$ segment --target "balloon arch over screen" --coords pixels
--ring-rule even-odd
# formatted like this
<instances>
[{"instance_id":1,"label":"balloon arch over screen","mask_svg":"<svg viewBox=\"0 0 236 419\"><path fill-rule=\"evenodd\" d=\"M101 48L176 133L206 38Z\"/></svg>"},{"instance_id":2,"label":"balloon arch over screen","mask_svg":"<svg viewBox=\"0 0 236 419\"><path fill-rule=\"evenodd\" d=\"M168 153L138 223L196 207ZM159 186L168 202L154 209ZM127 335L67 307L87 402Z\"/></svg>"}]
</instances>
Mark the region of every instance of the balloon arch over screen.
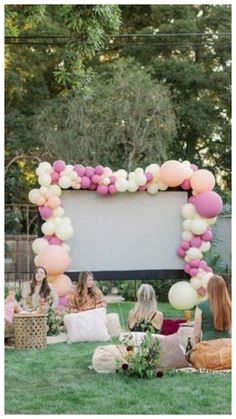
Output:
<instances>
[{"instance_id":1,"label":"balloon arch over screen","mask_svg":"<svg viewBox=\"0 0 236 419\"><path fill-rule=\"evenodd\" d=\"M183 205L181 211L183 232L176 250L178 257L183 259L183 271L190 277L190 281L180 281L173 285L169 292L169 301L176 309L190 309L206 297L207 282L212 274L212 270L204 260L204 253L210 249L212 237L211 225L215 222L223 207L222 199L213 189L215 185L215 178L209 170L201 169L187 161L180 162L175 160L168 160L160 166L154 163L149 165L146 169L138 168L128 173L122 169L114 172L109 168L98 165L94 168L90 166L85 167L80 164L74 166L67 164L60 159L51 164L47 162L41 162L36 170L38 178L39 188L32 189L29 193L29 201L38 206L39 213L43 221L41 228L43 236L36 239L33 243L32 247L35 254L35 265L44 267L47 271L49 280L57 291L59 297L64 297L71 289L72 285L70 277L64 273L68 268L71 262L70 253L70 246L65 242L72 238L74 232L71 220L64 211L62 200L62 191L67 189L82 190L91 190L102 196L126 192L134 193L145 191L149 194L154 195L161 191L175 188L188 192L188 202Z\"/></svg>"}]
</instances>

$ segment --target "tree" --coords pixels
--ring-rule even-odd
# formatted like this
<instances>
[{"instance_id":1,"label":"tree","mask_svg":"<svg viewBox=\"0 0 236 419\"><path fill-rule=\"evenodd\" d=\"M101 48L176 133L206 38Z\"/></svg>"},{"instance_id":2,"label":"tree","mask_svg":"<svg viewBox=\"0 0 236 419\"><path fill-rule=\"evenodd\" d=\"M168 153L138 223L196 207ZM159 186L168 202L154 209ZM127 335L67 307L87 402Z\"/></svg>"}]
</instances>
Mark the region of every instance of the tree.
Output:
<instances>
[{"instance_id":1,"label":"tree","mask_svg":"<svg viewBox=\"0 0 236 419\"><path fill-rule=\"evenodd\" d=\"M162 162L166 157L166 150L169 144L174 140L175 132L175 120L167 89L153 81L149 73L132 60L121 59L114 63L103 65L101 72L91 84L92 96L74 95L58 98L45 104L44 108L35 118L33 135L40 139L43 151L48 150L48 160L63 158L72 164L80 162L89 165L104 164L115 170L121 167L131 170L140 165L144 166L153 162Z\"/></svg>"},{"instance_id":2,"label":"tree","mask_svg":"<svg viewBox=\"0 0 236 419\"><path fill-rule=\"evenodd\" d=\"M112 59L116 54L127 57L132 56L144 66L153 68L152 75L157 82L169 86L177 122L177 139L168 149L168 158L186 159L208 168L216 175L221 184L221 188L229 189L231 185L231 95L231 47L230 43L231 23L231 5L165 5L129 6L121 6L123 24L122 29L124 33L131 32L140 35L132 38L115 39L110 50L106 50L106 55ZM147 33L152 36L141 36Z\"/></svg>"}]
</instances>

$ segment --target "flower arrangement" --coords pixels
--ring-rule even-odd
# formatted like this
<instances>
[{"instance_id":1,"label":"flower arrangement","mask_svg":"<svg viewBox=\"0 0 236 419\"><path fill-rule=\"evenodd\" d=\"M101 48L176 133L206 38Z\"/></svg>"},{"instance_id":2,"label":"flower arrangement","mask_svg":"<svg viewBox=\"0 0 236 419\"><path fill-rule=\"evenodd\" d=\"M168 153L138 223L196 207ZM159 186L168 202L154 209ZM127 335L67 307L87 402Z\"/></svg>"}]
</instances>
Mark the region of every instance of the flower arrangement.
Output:
<instances>
[{"instance_id":1,"label":"flower arrangement","mask_svg":"<svg viewBox=\"0 0 236 419\"><path fill-rule=\"evenodd\" d=\"M152 333L151 327L145 334L142 339L141 344L136 348L132 343L132 334L126 336L126 340L127 362L125 363L117 362L117 371L123 373L132 377L145 378L155 378L153 377L161 378L163 375L163 371L158 365L160 358L160 347L159 343L157 339L153 338Z\"/></svg>"},{"instance_id":2,"label":"flower arrangement","mask_svg":"<svg viewBox=\"0 0 236 419\"><path fill-rule=\"evenodd\" d=\"M63 313L61 312L59 312L53 308L52 309L52 304L53 302L50 296L49 298L48 296L47 300L49 307L47 311L47 324L48 328L47 335L50 336L55 336L60 334L61 330L63 317Z\"/></svg>"}]
</instances>

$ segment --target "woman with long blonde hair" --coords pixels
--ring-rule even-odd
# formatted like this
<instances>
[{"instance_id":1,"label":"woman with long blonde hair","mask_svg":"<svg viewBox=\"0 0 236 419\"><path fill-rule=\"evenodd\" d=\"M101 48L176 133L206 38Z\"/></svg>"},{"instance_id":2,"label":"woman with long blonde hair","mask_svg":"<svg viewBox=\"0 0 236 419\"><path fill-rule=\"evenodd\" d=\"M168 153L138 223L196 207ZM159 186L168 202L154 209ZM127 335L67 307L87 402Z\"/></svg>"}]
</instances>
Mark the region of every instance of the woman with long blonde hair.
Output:
<instances>
[{"instance_id":1,"label":"woman with long blonde hair","mask_svg":"<svg viewBox=\"0 0 236 419\"><path fill-rule=\"evenodd\" d=\"M218 275L212 275L209 280L207 286L207 293L208 299L199 303L195 311L194 330L193 334L195 343L201 340L209 340L221 338L231 338L231 303L230 296L223 278Z\"/></svg>"},{"instance_id":2,"label":"woman with long blonde hair","mask_svg":"<svg viewBox=\"0 0 236 419\"><path fill-rule=\"evenodd\" d=\"M128 326L131 331L138 331L145 332L151 325L155 332L159 333L161 329L163 321L163 314L159 311L157 311L157 302L155 292L152 286L148 284L142 284L139 288L137 292L137 302L134 308L129 312L128 319Z\"/></svg>"},{"instance_id":3,"label":"woman with long blonde hair","mask_svg":"<svg viewBox=\"0 0 236 419\"><path fill-rule=\"evenodd\" d=\"M103 295L101 291L95 283L93 274L88 271L82 271L79 275L78 283L76 288L69 296L69 300L66 309L70 312L78 312L97 308L102 307L106 307L106 303Z\"/></svg>"}]
</instances>

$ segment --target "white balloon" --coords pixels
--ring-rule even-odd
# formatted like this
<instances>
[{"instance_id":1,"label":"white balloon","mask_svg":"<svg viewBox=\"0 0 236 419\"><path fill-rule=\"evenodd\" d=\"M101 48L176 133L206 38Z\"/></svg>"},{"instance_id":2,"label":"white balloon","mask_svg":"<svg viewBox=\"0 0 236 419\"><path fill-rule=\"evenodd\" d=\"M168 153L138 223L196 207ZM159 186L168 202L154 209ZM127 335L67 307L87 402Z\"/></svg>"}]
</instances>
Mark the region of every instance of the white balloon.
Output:
<instances>
[{"instance_id":1,"label":"white balloon","mask_svg":"<svg viewBox=\"0 0 236 419\"><path fill-rule=\"evenodd\" d=\"M58 217L63 217L65 212L64 208L60 207L56 208L53 210L53 216Z\"/></svg>"},{"instance_id":2,"label":"white balloon","mask_svg":"<svg viewBox=\"0 0 236 419\"><path fill-rule=\"evenodd\" d=\"M129 179L128 182L128 191L131 192L136 192L138 190L138 186L136 182L134 181L136 180Z\"/></svg>"},{"instance_id":3,"label":"white balloon","mask_svg":"<svg viewBox=\"0 0 236 419\"><path fill-rule=\"evenodd\" d=\"M62 247L68 254L71 250L70 246L66 243L62 243L61 247Z\"/></svg>"},{"instance_id":4,"label":"white balloon","mask_svg":"<svg viewBox=\"0 0 236 419\"><path fill-rule=\"evenodd\" d=\"M134 180L135 178L135 172L131 172L128 174L128 178Z\"/></svg>"},{"instance_id":5,"label":"white balloon","mask_svg":"<svg viewBox=\"0 0 236 419\"><path fill-rule=\"evenodd\" d=\"M191 309L197 304L198 296L196 290L192 287L190 283L186 281L182 281L175 283L170 289L168 294L168 298L171 305L178 310L184 310Z\"/></svg>"},{"instance_id":6,"label":"white balloon","mask_svg":"<svg viewBox=\"0 0 236 419\"><path fill-rule=\"evenodd\" d=\"M61 196L62 192L61 188L57 185L50 185L48 189L52 194L53 195L59 197Z\"/></svg>"},{"instance_id":7,"label":"white balloon","mask_svg":"<svg viewBox=\"0 0 236 419\"><path fill-rule=\"evenodd\" d=\"M191 230L191 228L192 220L190 219L185 219L182 224L184 230Z\"/></svg>"},{"instance_id":8,"label":"white balloon","mask_svg":"<svg viewBox=\"0 0 236 419\"><path fill-rule=\"evenodd\" d=\"M63 223L67 224L71 224L71 220L70 217L66 216L68 217L63 217L62 220Z\"/></svg>"},{"instance_id":9,"label":"white balloon","mask_svg":"<svg viewBox=\"0 0 236 419\"><path fill-rule=\"evenodd\" d=\"M49 246L49 244L47 240L43 238L38 238L34 240L32 244L32 248L34 252L34 253L39 254L41 250L42 250Z\"/></svg>"},{"instance_id":10,"label":"white balloon","mask_svg":"<svg viewBox=\"0 0 236 419\"><path fill-rule=\"evenodd\" d=\"M185 203L187 204L184 204L181 210L181 214L183 217L184 218L188 219L192 219L196 213L196 211L194 205L190 203Z\"/></svg>"},{"instance_id":11,"label":"white balloon","mask_svg":"<svg viewBox=\"0 0 236 419\"><path fill-rule=\"evenodd\" d=\"M36 170L36 174L39 176L45 173L49 173L47 172L52 169L53 171L51 164L47 162L41 162Z\"/></svg>"},{"instance_id":12,"label":"white balloon","mask_svg":"<svg viewBox=\"0 0 236 419\"><path fill-rule=\"evenodd\" d=\"M204 220L200 219L194 219L192 222L191 226L191 230L194 234L198 235L202 234L206 231L207 227L207 223Z\"/></svg>"},{"instance_id":13,"label":"white balloon","mask_svg":"<svg viewBox=\"0 0 236 419\"><path fill-rule=\"evenodd\" d=\"M144 172L143 168L138 168L140 167L136 168L134 172L135 172L136 175L143 175L144 173Z\"/></svg>"},{"instance_id":14,"label":"white balloon","mask_svg":"<svg viewBox=\"0 0 236 419\"><path fill-rule=\"evenodd\" d=\"M153 182L148 183L147 186L147 192L150 194L156 194L158 191L158 185L157 183L152 181Z\"/></svg>"},{"instance_id":15,"label":"white balloon","mask_svg":"<svg viewBox=\"0 0 236 419\"><path fill-rule=\"evenodd\" d=\"M74 166L69 164L67 165L66 165L64 170L68 173L72 171L74 167Z\"/></svg>"},{"instance_id":16,"label":"white balloon","mask_svg":"<svg viewBox=\"0 0 236 419\"><path fill-rule=\"evenodd\" d=\"M74 171L70 171L72 172L68 173L68 175L72 181L76 181L78 178L78 176L76 172Z\"/></svg>"},{"instance_id":17,"label":"white balloon","mask_svg":"<svg viewBox=\"0 0 236 419\"><path fill-rule=\"evenodd\" d=\"M115 186L118 192L123 192L127 191L128 185L128 184L127 180L121 177L117 179L115 183Z\"/></svg>"},{"instance_id":18,"label":"white balloon","mask_svg":"<svg viewBox=\"0 0 236 419\"><path fill-rule=\"evenodd\" d=\"M34 259L34 262L35 266L39 266L39 255L36 255Z\"/></svg>"},{"instance_id":19,"label":"white balloon","mask_svg":"<svg viewBox=\"0 0 236 419\"><path fill-rule=\"evenodd\" d=\"M55 227L54 223L50 221L46 221L46 222L42 224L41 228L42 232L46 235L50 235L54 233L55 231Z\"/></svg>"},{"instance_id":20,"label":"white balloon","mask_svg":"<svg viewBox=\"0 0 236 419\"><path fill-rule=\"evenodd\" d=\"M29 201L34 204L36 204L37 198L41 196L39 189L35 189L37 188L33 189L29 192L28 197Z\"/></svg>"},{"instance_id":21,"label":"white balloon","mask_svg":"<svg viewBox=\"0 0 236 419\"><path fill-rule=\"evenodd\" d=\"M201 281L201 286L206 289L207 289L207 285L210 278L211 275L212 277L213 273L209 273L211 274L210 276L206 275L202 276Z\"/></svg>"},{"instance_id":22,"label":"white balloon","mask_svg":"<svg viewBox=\"0 0 236 419\"><path fill-rule=\"evenodd\" d=\"M190 168L191 164L188 160L186 160L182 162L182 165L186 168Z\"/></svg>"},{"instance_id":23,"label":"white balloon","mask_svg":"<svg viewBox=\"0 0 236 419\"><path fill-rule=\"evenodd\" d=\"M182 235L182 239L184 240L188 240L187 241L192 239L193 237L193 235L191 231L186 231L188 230L184 231L183 231Z\"/></svg>"},{"instance_id":24,"label":"white balloon","mask_svg":"<svg viewBox=\"0 0 236 419\"><path fill-rule=\"evenodd\" d=\"M110 178L108 177L103 177L102 182L102 184L107 186L108 185L110 184Z\"/></svg>"},{"instance_id":25,"label":"white balloon","mask_svg":"<svg viewBox=\"0 0 236 419\"><path fill-rule=\"evenodd\" d=\"M149 172L155 177L159 175L160 167L158 164L154 163L152 164L151 164L145 168L145 172ZM156 179L158 181L159 179L160 178Z\"/></svg>"},{"instance_id":26,"label":"white balloon","mask_svg":"<svg viewBox=\"0 0 236 419\"><path fill-rule=\"evenodd\" d=\"M62 219L63 218L57 217L53 217L52 220L53 224L54 222L55 227L59 225L60 223L61 225Z\"/></svg>"},{"instance_id":27,"label":"white balloon","mask_svg":"<svg viewBox=\"0 0 236 419\"><path fill-rule=\"evenodd\" d=\"M194 289L196 290L201 287L201 279L196 276L195 276L191 278L190 281L191 284Z\"/></svg>"},{"instance_id":28,"label":"white balloon","mask_svg":"<svg viewBox=\"0 0 236 419\"><path fill-rule=\"evenodd\" d=\"M158 188L160 191L164 191L168 189L168 187L162 180L158 180ZM157 181L156 176L154 177L154 181Z\"/></svg>"},{"instance_id":29,"label":"white balloon","mask_svg":"<svg viewBox=\"0 0 236 419\"><path fill-rule=\"evenodd\" d=\"M199 248L200 251L203 252L208 252L210 250L211 246L211 245L210 241L203 241L201 246Z\"/></svg>"},{"instance_id":30,"label":"white balloon","mask_svg":"<svg viewBox=\"0 0 236 419\"><path fill-rule=\"evenodd\" d=\"M137 184L137 185L141 186L146 184L147 180L145 175L143 174L136 174L135 176L135 180Z\"/></svg>"},{"instance_id":31,"label":"white balloon","mask_svg":"<svg viewBox=\"0 0 236 419\"><path fill-rule=\"evenodd\" d=\"M41 195L45 196L45 194L47 194L49 190L49 188L53 185L48 186L50 187L42 186L40 187L39 190L41 194Z\"/></svg>"},{"instance_id":32,"label":"white balloon","mask_svg":"<svg viewBox=\"0 0 236 419\"><path fill-rule=\"evenodd\" d=\"M38 183L42 186L49 186L51 183L52 179L50 175L46 173L42 174L38 177Z\"/></svg>"},{"instance_id":33,"label":"white balloon","mask_svg":"<svg viewBox=\"0 0 236 419\"><path fill-rule=\"evenodd\" d=\"M64 241L65 240L69 240L73 235L73 229L71 225L66 223L67 224L62 223L58 226L56 226L55 233L58 238Z\"/></svg>"},{"instance_id":34,"label":"white balloon","mask_svg":"<svg viewBox=\"0 0 236 419\"><path fill-rule=\"evenodd\" d=\"M71 187L72 182L70 177L66 175L62 175L64 176L61 176L58 183L61 188L64 189L69 189L67 188Z\"/></svg>"},{"instance_id":35,"label":"white balloon","mask_svg":"<svg viewBox=\"0 0 236 419\"><path fill-rule=\"evenodd\" d=\"M127 171L124 170L124 169L119 169L116 173L115 172L116 176L124 179L127 179Z\"/></svg>"},{"instance_id":36,"label":"white balloon","mask_svg":"<svg viewBox=\"0 0 236 419\"><path fill-rule=\"evenodd\" d=\"M103 172L102 176L107 177L111 176L113 174L112 170L108 167L105 167Z\"/></svg>"},{"instance_id":37,"label":"white balloon","mask_svg":"<svg viewBox=\"0 0 236 419\"><path fill-rule=\"evenodd\" d=\"M205 218L204 219L207 223L208 225L212 225L213 224L217 221L217 217L212 217L214 218L207 218L209 219Z\"/></svg>"},{"instance_id":38,"label":"white balloon","mask_svg":"<svg viewBox=\"0 0 236 419\"><path fill-rule=\"evenodd\" d=\"M202 253L198 250L200 249L193 247L189 247L191 248L186 251L186 254L190 260L201 259L202 257Z\"/></svg>"}]
</instances>

